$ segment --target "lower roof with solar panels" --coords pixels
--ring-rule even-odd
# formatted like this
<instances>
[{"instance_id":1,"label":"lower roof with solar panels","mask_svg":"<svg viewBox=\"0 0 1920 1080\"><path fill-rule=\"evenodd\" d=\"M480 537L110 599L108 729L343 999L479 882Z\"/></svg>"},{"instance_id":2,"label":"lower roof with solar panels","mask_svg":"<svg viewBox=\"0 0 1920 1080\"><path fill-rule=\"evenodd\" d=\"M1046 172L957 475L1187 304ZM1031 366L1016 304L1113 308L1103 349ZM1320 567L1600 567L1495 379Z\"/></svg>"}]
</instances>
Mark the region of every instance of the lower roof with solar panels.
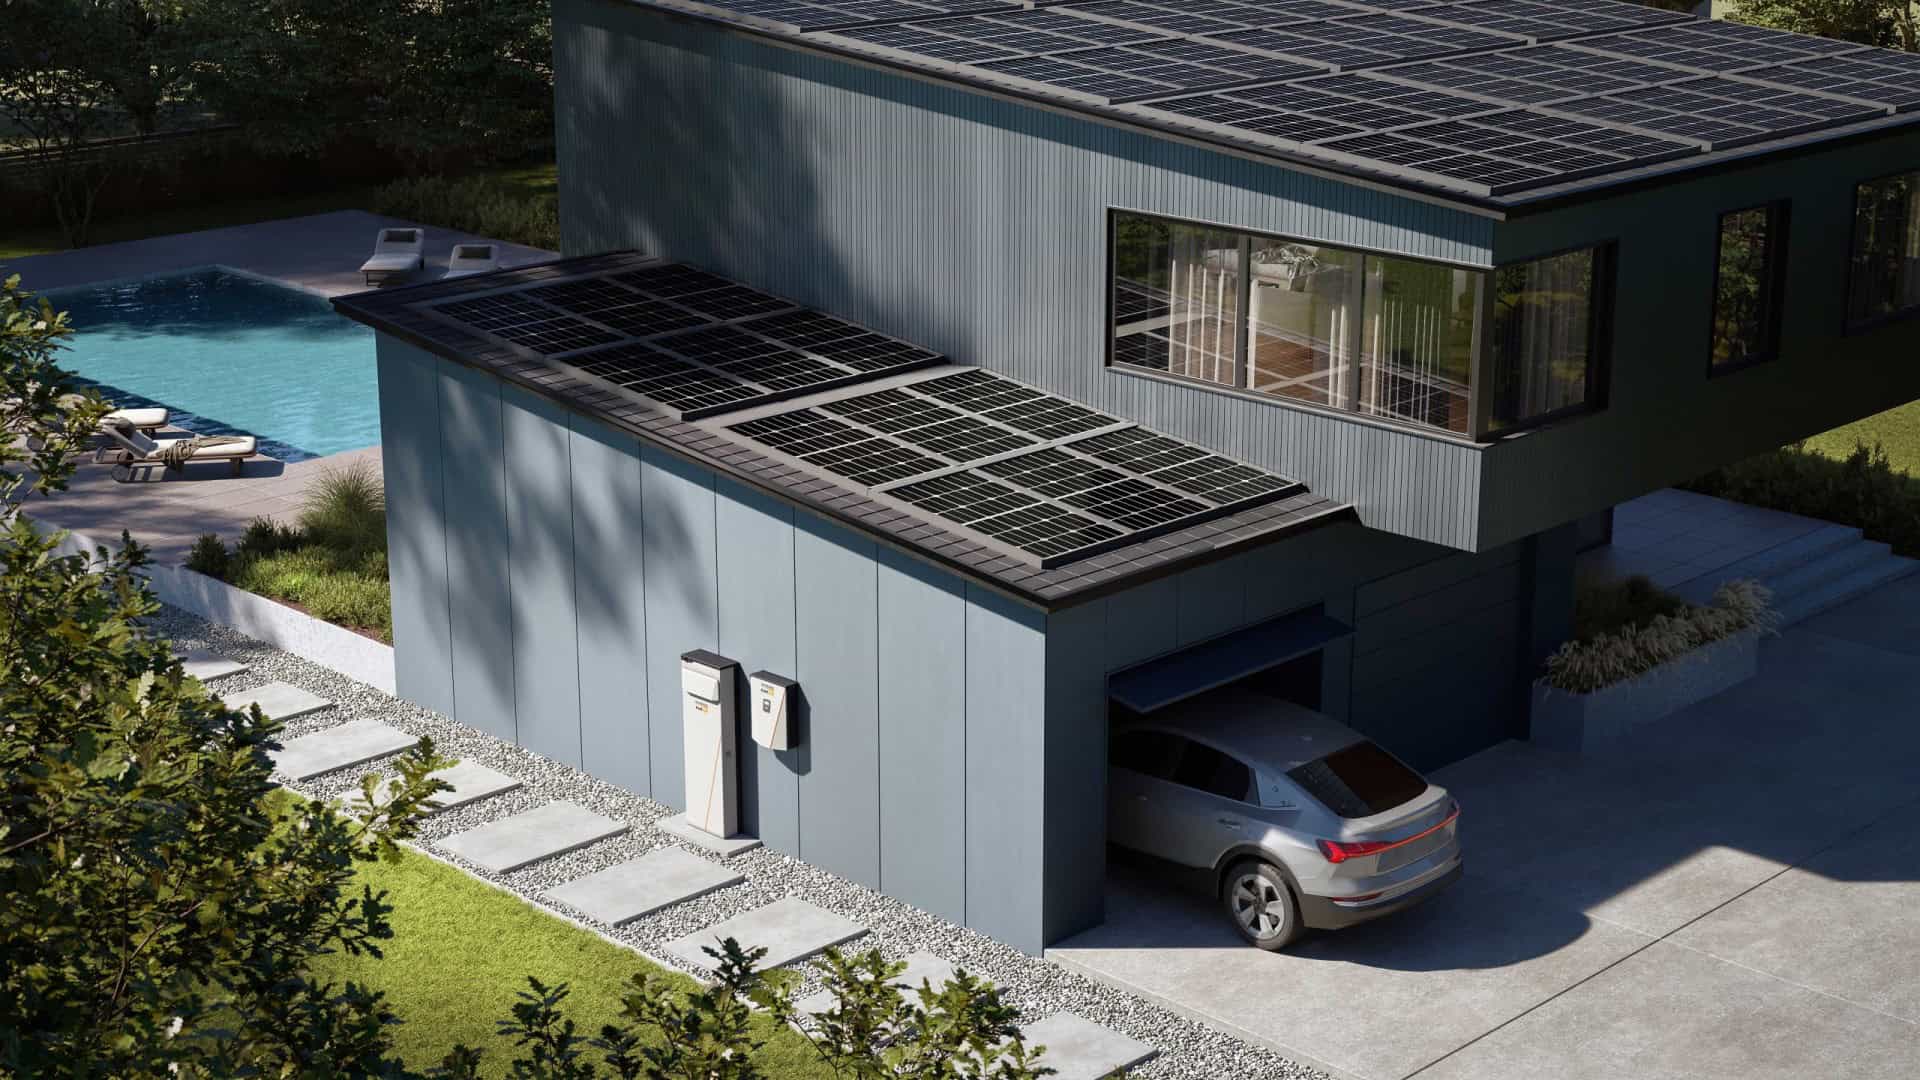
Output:
<instances>
[{"instance_id":1,"label":"lower roof with solar panels","mask_svg":"<svg viewBox=\"0 0 1920 1080\"><path fill-rule=\"evenodd\" d=\"M1920 55L1715 20L1620 0L630 0L812 51L892 68L1279 160L1495 209L1763 153L1920 123Z\"/></svg>"},{"instance_id":2,"label":"lower roof with solar panels","mask_svg":"<svg viewBox=\"0 0 1920 1080\"><path fill-rule=\"evenodd\" d=\"M1314 526L1352 518L1351 508L1311 494L1301 483L987 371L683 264L623 253L566 260L335 300L342 314L454 361L477 366L681 455L1046 606L1061 606Z\"/></svg>"}]
</instances>

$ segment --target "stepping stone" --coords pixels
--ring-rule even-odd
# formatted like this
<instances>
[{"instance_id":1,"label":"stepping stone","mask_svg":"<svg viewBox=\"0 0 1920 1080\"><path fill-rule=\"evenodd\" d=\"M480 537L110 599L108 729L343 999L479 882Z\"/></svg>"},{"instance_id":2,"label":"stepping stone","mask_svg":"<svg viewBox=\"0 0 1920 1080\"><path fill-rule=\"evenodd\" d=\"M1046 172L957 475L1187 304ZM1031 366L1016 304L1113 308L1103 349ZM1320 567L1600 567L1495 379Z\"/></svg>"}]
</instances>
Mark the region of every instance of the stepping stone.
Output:
<instances>
[{"instance_id":1,"label":"stepping stone","mask_svg":"<svg viewBox=\"0 0 1920 1080\"><path fill-rule=\"evenodd\" d=\"M177 655L186 674L204 682L247 671L249 666L206 649L196 648Z\"/></svg>"},{"instance_id":2,"label":"stepping stone","mask_svg":"<svg viewBox=\"0 0 1920 1080\"><path fill-rule=\"evenodd\" d=\"M257 704L269 719L288 720L328 707L331 703L299 687L283 682L272 682L251 690L239 691L222 696L221 701L230 709L245 711L249 706Z\"/></svg>"},{"instance_id":3,"label":"stepping stone","mask_svg":"<svg viewBox=\"0 0 1920 1080\"><path fill-rule=\"evenodd\" d=\"M491 796L520 788L523 783L518 779L475 762L461 761L452 766L429 773L429 778L443 781L451 785L452 790L439 792L430 798L435 805L427 812L431 815L463 806ZM395 782L398 777L390 776L383 779L375 797L384 801L387 796L387 786Z\"/></svg>"},{"instance_id":4,"label":"stepping stone","mask_svg":"<svg viewBox=\"0 0 1920 1080\"><path fill-rule=\"evenodd\" d=\"M1153 1057L1157 1052L1154 1048L1074 1014L1062 1012L1023 1028L1022 1035L1028 1047L1045 1046L1046 1050L1038 1063L1056 1070L1057 1080L1100 1080L1116 1071L1133 1067Z\"/></svg>"},{"instance_id":5,"label":"stepping stone","mask_svg":"<svg viewBox=\"0 0 1920 1080\"><path fill-rule=\"evenodd\" d=\"M954 977L955 967L949 962L928 952L915 952L906 958L906 970L890 982L901 989L910 1001L917 1001L916 991L927 981L937 991ZM801 1014L820 1015L831 1011L838 1003L831 991L821 990L796 1002L796 1010Z\"/></svg>"},{"instance_id":6,"label":"stepping stone","mask_svg":"<svg viewBox=\"0 0 1920 1080\"><path fill-rule=\"evenodd\" d=\"M677 847L664 847L547 891L545 895L606 924L616 926L675 904L745 881L743 876Z\"/></svg>"},{"instance_id":7,"label":"stepping stone","mask_svg":"<svg viewBox=\"0 0 1920 1080\"><path fill-rule=\"evenodd\" d=\"M287 741L282 749L272 754L275 770L298 780L357 765L407 749L418 742L418 738L373 720L360 719Z\"/></svg>"},{"instance_id":8,"label":"stepping stone","mask_svg":"<svg viewBox=\"0 0 1920 1080\"><path fill-rule=\"evenodd\" d=\"M550 857L582 848L598 841L628 832L628 825L569 802L555 801L449 837L437 846L493 873L506 873Z\"/></svg>"},{"instance_id":9,"label":"stepping stone","mask_svg":"<svg viewBox=\"0 0 1920 1080\"><path fill-rule=\"evenodd\" d=\"M711 970L715 961L703 949L718 948L721 939L732 937L745 949L766 948L768 953L760 962L761 969L774 968L815 955L827 948L859 938L868 932L865 927L797 897L789 896L666 944L665 951L699 968Z\"/></svg>"},{"instance_id":10,"label":"stepping stone","mask_svg":"<svg viewBox=\"0 0 1920 1080\"><path fill-rule=\"evenodd\" d=\"M739 834L725 838L718 837L689 823L684 814L678 814L657 822L657 828L676 838L726 857L757 849L763 845L759 838Z\"/></svg>"}]
</instances>

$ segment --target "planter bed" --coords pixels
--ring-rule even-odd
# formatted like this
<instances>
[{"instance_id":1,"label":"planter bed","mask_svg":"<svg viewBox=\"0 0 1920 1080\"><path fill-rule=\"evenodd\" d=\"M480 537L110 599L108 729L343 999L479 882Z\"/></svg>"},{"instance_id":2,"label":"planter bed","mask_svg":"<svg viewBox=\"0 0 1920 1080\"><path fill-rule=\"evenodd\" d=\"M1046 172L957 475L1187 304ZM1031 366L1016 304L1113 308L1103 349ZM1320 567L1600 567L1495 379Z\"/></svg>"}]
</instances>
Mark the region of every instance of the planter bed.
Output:
<instances>
[{"instance_id":1,"label":"planter bed","mask_svg":"<svg viewBox=\"0 0 1920 1080\"><path fill-rule=\"evenodd\" d=\"M1580 752L1602 751L1627 744L1636 730L1748 680L1757 673L1760 629L1749 628L1701 647L1631 679L1585 694L1548 686L1543 680L1532 684L1530 741L1556 749Z\"/></svg>"}]
</instances>

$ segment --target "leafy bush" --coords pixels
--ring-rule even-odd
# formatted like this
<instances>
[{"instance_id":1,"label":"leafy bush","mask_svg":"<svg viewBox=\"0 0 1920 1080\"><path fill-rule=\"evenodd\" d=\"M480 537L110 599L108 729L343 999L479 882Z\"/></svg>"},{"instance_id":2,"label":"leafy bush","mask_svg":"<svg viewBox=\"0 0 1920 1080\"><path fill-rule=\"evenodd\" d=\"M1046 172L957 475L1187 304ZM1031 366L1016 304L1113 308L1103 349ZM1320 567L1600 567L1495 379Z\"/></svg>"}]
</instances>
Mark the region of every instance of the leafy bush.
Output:
<instances>
[{"instance_id":1,"label":"leafy bush","mask_svg":"<svg viewBox=\"0 0 1920 1080\"><path fill-rule=\"evenodd\" d=\"M235 547L235 555L243 559L267 557L297 547L303 540L299 530L279 523L268 517L256 517L249 524Z\"/></svg>"},{"instance_id":2,"label":"leafy bush","mask_svg":"<svg viewBox=\"0 0 1920 1080\"><path fill-rule=\"evenodd\" d=\"M557 195L550 192L528 192L520 185L489 173L460 177L434 176L396 180L376 190L373 209L378 213L548 250L559 250L560 234Z\"/></svg>"},{"instance_id":3,"label":"leafy bush","mask_svg":"<svg viewBox=\"0 0 1920 1080\"><path fill-rule=\"evenodd\" d=\"M1892 467L1883 446L1858 443L1846 459L1837 461L1796 444L1706 474L1682 486L1686 489L1735 501L1826 520L1862 529L1868 539L1889 543L1897 554L1920 557L1920 480Z\"/></svg>"},{"instance_id":4,"label":"leafy bush","mask_svg":"<svg viewBox=\"0 0 1920 1080\"><path fill-rule=\"evenodd\" d=\"M230 570L231 554L225 543L215 534L203 534L196 541L185 562L186 568L208 576L225 580Z\"/></svg>"},{"instance_id":5,"label":"leafy bush","mask_svg":"<svg viewBox=\"0 0 1920 1080\"><path fill-rule=\"evenodd\" d=\"M1600 635L1647 623L1655 617L1677 615L1686 605L1680 599L1661 589L1644 575L1634 575L1623 580L1589 579L1576 584L1574 619L1574 638L1578 641L1590 641Z\"/></svg>"},{"instance_id":6,"label":"leafy bush","mask_svg":"<svg viewBox=\"0 0 1920 1080\"><path fill-rule=\"evenodd\" d=\"M1707 644L1751 628L1770 629L1775 619L1769 591L1755 581L1728 581L1717 590L1709 607L1682 604L1673 614L1653 614L1645 620L1567 642L1546 663L1545 682L1551 687L1576 693L1590 693L1633 678Z\"/></svg>"}]
</instances>

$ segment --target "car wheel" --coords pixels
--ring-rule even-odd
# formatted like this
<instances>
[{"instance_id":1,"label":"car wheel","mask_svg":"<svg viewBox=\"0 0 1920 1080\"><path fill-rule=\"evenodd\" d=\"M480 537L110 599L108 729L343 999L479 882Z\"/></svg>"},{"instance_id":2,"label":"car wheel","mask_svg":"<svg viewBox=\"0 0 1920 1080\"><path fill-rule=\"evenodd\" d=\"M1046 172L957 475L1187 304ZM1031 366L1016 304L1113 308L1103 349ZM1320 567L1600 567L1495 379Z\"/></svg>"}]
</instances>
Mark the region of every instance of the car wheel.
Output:
<instances>
[{"instance_id":1,"label":"car wheel","mask_svg":"<svg viewBox=\"0 0 1920 1080\"><path fill-rule=\"evenodd\" d=\"M1284 874L1277 868L1265 862L1245 861L1230 869L1223 882L1222 897L1227 913L1235 928L1246 941L1262 949L1271 951L1285 948L1298 938L1302 929L1298 907Z\"/></svg>"}]
</instances>

